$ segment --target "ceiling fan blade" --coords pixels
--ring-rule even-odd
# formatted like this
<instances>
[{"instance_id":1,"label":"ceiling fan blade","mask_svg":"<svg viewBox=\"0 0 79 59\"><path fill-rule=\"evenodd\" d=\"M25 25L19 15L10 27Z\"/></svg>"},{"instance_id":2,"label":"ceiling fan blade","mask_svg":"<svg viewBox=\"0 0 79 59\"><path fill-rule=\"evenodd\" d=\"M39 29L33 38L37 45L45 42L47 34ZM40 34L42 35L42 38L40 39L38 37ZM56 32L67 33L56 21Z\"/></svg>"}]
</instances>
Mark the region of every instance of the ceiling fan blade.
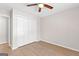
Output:
<instances>
[{"instance_id":1,"label":"ceiling fan blade","mask_svg":"<svg viewBox=\"0 0 79 59\"><path fill-rule=\"evenodd\" d=\"M41 12L41 8L39 8L39 12Z\"/></svg>"},{"instance_id":2,"label":"ceiling fan blade","mask_svg":"<svg viewBox=\"0 0 79 59\"><path fill-rule=\"evenodd\" d=\"M45 4L44 5L44 6L50 9L53 9L53 7L49 5Z\"/></svg>"},{"instance_id":3,"label":"ceiling fan blade","mask_svg":"<svg viewBox=\"0 0 79 59\"><path fill-rule=\"evenodd\" d=\"M28 4L30 5L26 5L29 6L34 6L39 4Z\"/></svg>"}]
</instances>

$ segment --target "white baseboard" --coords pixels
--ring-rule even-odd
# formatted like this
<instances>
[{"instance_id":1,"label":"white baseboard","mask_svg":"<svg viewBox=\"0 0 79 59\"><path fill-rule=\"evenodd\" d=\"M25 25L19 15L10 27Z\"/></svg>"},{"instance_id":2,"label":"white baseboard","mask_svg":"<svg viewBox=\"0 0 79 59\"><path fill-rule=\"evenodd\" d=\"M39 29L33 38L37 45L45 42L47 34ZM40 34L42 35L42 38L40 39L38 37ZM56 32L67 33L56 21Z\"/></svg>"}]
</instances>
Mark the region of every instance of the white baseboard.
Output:
<instances>
[{"instance_id":1,"label":"white baseboard","mask_svg":"<svg viewBox=\"0 0 79 59\"><path fill-rule=\"evenodd\" d=\"M0 44L4 44L9 42L0 42Z\"/></svg>"},{"instance_id":2,"label":"white baseboard","mask_svg":"<svg viewBox=\"0 0 79 59\"><path fill-rule=\"evenodd\" d=\"M59 44L55 43L51 43L51 42L44 40L40 40L51 44L53 44L59 46L72 50L79 52L79 50L77 49L66 46Z\"/></svg>"},{"instance_id":3,"label":"white baseboard","mask_svg":"<svg viewBox=\"0 0 79 59\"><path fill-rule=\"evenodd\" d=\"M29 44L33 42L43 41L48 43L56 45L69 49L76 51L78 51L79 53L79 50L77 49L66 46L60 44L54 43L48 42L50 41L42 40L38 40L34 41L30 41L30 42L18 45L19 46L12 47L12 51L13 50L22 46Z\"/></svg>"},{"instance_id":4,"label":"white baseboard","mask_svg":"<svg viewBox=\"0 0 79 59\"><path fill-rule=\"evenodd\" d=\"M14 50L22 46L29 44L33 42L38 42L38 40L34 40L36 41L30 41L26 43L20 44L17 46L12 47L11 46L12 50Z\"/></svg>"}]
</instances>

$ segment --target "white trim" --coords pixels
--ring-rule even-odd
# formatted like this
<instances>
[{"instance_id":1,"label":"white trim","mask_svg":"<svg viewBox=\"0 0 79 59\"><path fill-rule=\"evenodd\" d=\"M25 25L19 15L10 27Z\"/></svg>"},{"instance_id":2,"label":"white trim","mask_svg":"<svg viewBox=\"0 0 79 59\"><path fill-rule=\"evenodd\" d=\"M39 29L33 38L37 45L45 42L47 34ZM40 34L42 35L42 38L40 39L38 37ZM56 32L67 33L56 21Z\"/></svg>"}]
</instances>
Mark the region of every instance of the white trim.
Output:
<instances>
[{"instance_id":1,"label":"white trim","mask_svg":"<svg viewBox=\"0 0 79 59\"><path fill-rule=\"evenodd\" d=\"M4 17L9 18L11 17L7 15L0 15L0 17Z\"/></svg>"},{"instance_id":2,"label":"white trim","mask_svg":"<svg viewBox=\"0 0 79 59\"><path fill-rule=\"evenodd\" d=\"M59 44L55 43L51 43L51 42L44 40L40 40L51 44L53 44L59 46L72 50L79 52L79 50L77 49L66 46Z\"/></svg>"},{"instance_id":3,"label":"white trim","mask_svg":"<svg viewBox=\"0 0 79 59\"><path fill-rule=\"evenodd\" d=\"M34 41L31 41L27 43L21 44L18 46L17 45L13 47L12 48L11 46L12 50L14 50L25 45L35 42L38 42L38 40Z\"/></svg>"},{"instance_id":4,"label":"white trim","mask_svg":"<svg viewBox=\"0 0 79 59\"><path fill-rule=\"evenodd\" d=\"M0 44L4 44L9 42L0 42Z\"/></svg>"}]
</instances>

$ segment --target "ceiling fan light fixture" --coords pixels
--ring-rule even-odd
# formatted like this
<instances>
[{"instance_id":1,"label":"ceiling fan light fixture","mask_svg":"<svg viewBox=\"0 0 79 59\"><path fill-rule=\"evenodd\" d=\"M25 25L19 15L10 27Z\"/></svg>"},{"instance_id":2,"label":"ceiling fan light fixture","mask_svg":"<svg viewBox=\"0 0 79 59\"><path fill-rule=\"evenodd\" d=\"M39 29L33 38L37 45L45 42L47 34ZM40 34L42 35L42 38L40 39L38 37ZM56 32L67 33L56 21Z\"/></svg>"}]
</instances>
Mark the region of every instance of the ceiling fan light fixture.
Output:
<instances>
[{"instance_id":1,"label":"ceiling fan light fixture","mask_svg":"<svg viewBox=\"0 0 79 59\"><path fill-rule=\"evenodd\" d=\"M33 6L37 6L39 8L38 11L38 12L42 12L40 11L45 7L49 9L53 9L53 7L47 4L41 3L34 3L36 4L31 4L27 5L28 7Z\"/></svg>"},{"instance_id":2,"label":"ceiling fan light fixture","mask_svg":"<svg viewBox=\"0 0 79 59\"><path fill-rule=\"evenodd\" d=\"M43 8L44 6L44 4L38 4L39 9L40 8Z\"/></svg>"}]
</instances>

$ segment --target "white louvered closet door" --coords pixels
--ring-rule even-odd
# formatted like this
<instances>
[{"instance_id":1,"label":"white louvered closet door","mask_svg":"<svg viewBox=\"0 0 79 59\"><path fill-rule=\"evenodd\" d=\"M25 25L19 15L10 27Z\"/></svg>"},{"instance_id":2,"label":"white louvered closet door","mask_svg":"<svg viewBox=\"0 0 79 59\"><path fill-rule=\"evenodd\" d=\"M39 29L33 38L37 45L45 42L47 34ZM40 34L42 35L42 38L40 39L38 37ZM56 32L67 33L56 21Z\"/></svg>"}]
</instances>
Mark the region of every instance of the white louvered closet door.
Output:
<instances>
[{"instance_id":1,"label":"white louvered closet door","mask_svg":"<svg viewBox=\"0 0 79 59\"><path fill-rule=\"evenodd\" d=\"M8 35L8 18L0 16L0 44L7 43L8 43L8 38L9 40Z\"/></svg>"}]
</instances>

